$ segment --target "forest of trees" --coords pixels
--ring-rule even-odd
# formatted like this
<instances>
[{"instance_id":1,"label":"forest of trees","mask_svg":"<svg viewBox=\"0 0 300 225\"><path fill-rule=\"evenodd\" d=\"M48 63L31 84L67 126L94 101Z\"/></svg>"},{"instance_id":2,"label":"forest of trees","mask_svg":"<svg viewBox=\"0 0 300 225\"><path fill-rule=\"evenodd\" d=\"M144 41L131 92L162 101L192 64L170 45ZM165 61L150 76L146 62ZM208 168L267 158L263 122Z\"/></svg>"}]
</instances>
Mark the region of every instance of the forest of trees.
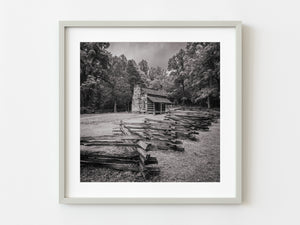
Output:
<instances>
[{"instance_id":1,"label":"forest of trees","mask_svg":"<svg viewBox=\"0 0 300 225\"><path fill-rule=\"evenodd\" d=\"M208 107L219 107L220 103L220 44L211 42L193 42L187 43L185 49L181 49L173 56L169 59L167 68L155 67L150 67L146 60L142 60L138 63L131 59L127 59L125 55L117 56L113 56L108 50L110 44L101 42L82 42L80 46L80 99L81 113L107 112L130 111L131 105L131 101L134 85L139 84L144 87L156 89L164 89L168 94L169 99L176 105L186 105Z\"/></svg>"}]
</instances>

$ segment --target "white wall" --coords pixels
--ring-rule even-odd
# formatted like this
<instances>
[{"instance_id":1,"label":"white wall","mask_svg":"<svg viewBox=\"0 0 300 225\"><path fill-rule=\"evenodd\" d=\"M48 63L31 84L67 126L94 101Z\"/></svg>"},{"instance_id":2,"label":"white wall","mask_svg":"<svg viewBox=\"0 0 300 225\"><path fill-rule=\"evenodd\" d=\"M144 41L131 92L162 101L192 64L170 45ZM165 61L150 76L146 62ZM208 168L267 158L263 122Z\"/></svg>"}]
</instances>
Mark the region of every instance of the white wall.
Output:
<instances>
[{"instance_id":1,"label":"white wall","mask_svg":"<svg viewBox=\"0 0 300 225\"><path fill-rule=\"evenodd\" d=\"M194 0L154 0L150 1L129 0L125 1L75 0L55 0L49 1L27 0L0 0L0 138L1 142L0 169L0 224L20 224L24 225L47 224L147 224L156 225L165 224L175 225L184 224L226 224L230 225L251 224L300 224L299 210L300 192L300 148L299 144L300 136L300 109L299 92L300 76L299 70L300 34L300 25L299 0L274 1L270 0L225 1L219 0L198 1ZM243 205L155 206L72 206L58 204L58 20L242 20L244 24L243 33L243 64L243 110L244 126L243 130L244 172L244 201Z\"/></svg>"}]
</instances>

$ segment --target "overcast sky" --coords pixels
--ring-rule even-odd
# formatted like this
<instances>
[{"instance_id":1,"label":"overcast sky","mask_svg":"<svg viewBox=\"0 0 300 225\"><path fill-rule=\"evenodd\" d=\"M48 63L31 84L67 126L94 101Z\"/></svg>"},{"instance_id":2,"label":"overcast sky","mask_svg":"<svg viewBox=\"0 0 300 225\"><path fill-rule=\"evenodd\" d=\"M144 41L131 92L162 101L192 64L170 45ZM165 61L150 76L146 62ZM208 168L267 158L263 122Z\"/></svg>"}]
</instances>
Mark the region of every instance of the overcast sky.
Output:
<instances>
[{"instance_id":1,"label":"overcast sky","mask_svg":"<svg viewBox=\"0 0 300 225\"><path fill-rule=\"evenodd\" d=\"M120 56L120 55L124 54L128 60L133 58L138 64L144 58L148 63L149 67L154 67L159 66L166 69L168 64L168 60L182 48L184 49L186 45L186 42L110 42L110 47L107 49L114 55Z\"/></svg>"}]
</instances>

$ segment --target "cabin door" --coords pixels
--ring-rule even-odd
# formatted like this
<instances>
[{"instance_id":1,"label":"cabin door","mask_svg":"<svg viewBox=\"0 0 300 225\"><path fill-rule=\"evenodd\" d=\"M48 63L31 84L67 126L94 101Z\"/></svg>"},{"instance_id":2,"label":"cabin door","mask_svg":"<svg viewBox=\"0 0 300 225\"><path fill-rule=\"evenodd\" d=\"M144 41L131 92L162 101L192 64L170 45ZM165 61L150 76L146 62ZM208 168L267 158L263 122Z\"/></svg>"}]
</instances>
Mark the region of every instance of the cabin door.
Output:
<instances>
[{"instance_id":1,"label":"cabin door","mask_svg":"<svg viewBox=\"0 0 300 225\"><path fill-rule=\"evenodd\" d=\"M154 107L155 114L160 113L160 103L156 103L155 102Z\"/></svg>"}]
</instances>

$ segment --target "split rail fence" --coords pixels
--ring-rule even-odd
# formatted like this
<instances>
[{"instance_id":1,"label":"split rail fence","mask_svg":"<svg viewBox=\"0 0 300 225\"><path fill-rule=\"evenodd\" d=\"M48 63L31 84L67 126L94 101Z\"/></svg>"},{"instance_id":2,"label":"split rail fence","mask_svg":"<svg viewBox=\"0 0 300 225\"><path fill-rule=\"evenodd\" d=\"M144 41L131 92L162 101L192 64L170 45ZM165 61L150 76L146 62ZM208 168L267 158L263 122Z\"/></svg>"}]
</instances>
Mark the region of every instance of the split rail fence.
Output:
<instances>
[{"instance_id":1,"label":"split rail fence","mask_svg":"<svg viewBox=\"0 0 300 225\"><path fill-rule=\"evenodd\" d=\"M182 139L197 140L196 136L199 131L209 131L209 126L219 118L219 112L215 111L188 111L178 110L166 113L164 120L160 120L145 118L143 122L137 123L121 121L118 128L113 130L114 135L109 135L89 137L81 137L81 145L88 146L106 146L123 147L127 149L126 154L103 154L99 151L81 151L81 164L90 164L120 170L140 172L143 176L146 181L152 176L159 175L160 171L157 158L151 155L151 152L159 150L170 150L183 152L184 150Z\"/></svg>"}]
</instances>

